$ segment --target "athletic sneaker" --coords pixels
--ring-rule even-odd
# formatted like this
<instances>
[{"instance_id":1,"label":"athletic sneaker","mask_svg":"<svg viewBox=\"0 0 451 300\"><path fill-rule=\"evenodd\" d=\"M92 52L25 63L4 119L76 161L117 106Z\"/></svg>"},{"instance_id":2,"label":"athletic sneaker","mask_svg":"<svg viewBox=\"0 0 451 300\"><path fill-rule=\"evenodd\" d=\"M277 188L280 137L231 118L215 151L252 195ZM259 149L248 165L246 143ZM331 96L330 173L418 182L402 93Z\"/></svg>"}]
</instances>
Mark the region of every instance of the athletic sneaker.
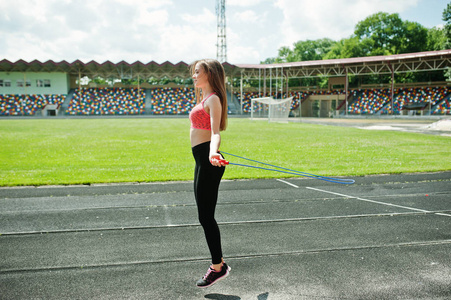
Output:
<instances>
[{"instance_id":1,"label":"athletic sneaker","mask_svg":"<svg viewBox=\"0 0 451 300\"><path fill-rule=\"evenodd\" d=\"M210 287L211 286L217 282L221 280L226 278L229 274L231 268L224 263L221 269L221 271L217 272L211 266L204 277L200 279L196 282L197 287L202 288Z\"/></svg>"}]
</instances>

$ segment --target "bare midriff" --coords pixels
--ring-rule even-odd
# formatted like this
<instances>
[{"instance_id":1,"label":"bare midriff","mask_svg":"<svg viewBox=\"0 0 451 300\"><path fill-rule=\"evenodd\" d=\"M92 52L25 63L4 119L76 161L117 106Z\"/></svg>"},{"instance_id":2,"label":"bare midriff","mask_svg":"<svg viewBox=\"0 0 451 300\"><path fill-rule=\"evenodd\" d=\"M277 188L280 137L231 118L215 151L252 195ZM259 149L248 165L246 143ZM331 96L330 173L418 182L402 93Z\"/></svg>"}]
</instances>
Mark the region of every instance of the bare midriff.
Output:
<instances>
[{"instance_id":1,"label":"bare midriff","mask_svg":"<svg viewBox=\"0 0 451 300\"><path fill-rule=\"evenodd\" d=\"M194 147L200 144L207 142L211 140L211 131L202 129L190 128L190 135L191 147Z\"/></svg>"}]
</instances>

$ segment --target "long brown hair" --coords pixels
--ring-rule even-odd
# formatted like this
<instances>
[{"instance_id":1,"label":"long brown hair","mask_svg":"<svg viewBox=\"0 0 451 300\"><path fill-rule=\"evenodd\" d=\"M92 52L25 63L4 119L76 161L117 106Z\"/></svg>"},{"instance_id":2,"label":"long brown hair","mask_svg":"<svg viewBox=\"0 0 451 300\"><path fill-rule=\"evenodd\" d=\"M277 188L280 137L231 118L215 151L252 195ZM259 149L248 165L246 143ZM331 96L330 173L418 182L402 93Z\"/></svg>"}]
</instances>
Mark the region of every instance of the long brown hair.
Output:
<instances>
[{"instance_id":1,"label":"long brown hair","mask_svg":"<svg viewBox=\"0 0 451 300\"><path fill-rule=\"evenodd\" d=\"M227 97L225 85L225 72L223 67L221 63L216 60L212 59L201 59L194 62L190 65L191 76L193 75L195 70L196 64L200 64L208 77L208 81L214 92L219 97L222 108L222 113L220 125L220 131L226 130L227 124L227 113L228 109L227 102ZM202 95L201 94L201 90L195 87L195 95L197 103L200 103Z\"/></svg>"}]
</instances>

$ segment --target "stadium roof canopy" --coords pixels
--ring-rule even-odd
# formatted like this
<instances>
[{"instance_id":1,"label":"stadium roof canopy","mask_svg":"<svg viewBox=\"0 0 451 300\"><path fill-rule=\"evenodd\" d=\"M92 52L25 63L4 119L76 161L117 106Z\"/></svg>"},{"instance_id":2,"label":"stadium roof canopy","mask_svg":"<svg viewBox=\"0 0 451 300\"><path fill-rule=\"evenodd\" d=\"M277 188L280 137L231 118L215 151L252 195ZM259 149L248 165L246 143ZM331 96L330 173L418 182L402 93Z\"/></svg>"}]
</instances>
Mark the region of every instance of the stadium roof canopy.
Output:
<instances>
[{"instance_id":1,"label":"stadium roof canopy","mask_svg":"<svg viewBox=\"0 0 451 300\"><path fill-rule=\"evenodd\" d=\"M239 64L235 65L228 63L223 64L227 75L232 77L257 78L270 75L275 69L290 78L297 78L323 76L330 77L334 76L357 75L384 74L412 72L442 70L451 67L451 50L444 50L405 54L339 59L309 61L275 64ZM160 78L164 77L173 78L190 78L188 63L182 62L176 63L166 62L159 64L153 61L146 64L139 61L132 63L125 62L113 63L109 61L102 63L91 61L87 63L77 60L71 63L66 61L56 62L51 60L44 62L36 60L29 62L22 60L14 62L3 59L0 63L0 72L62 72L79 77L87 76L91 78L97 77L121 79L128 78Z\"/></svg>"},{"instance_id":2,"label":"stadium roof canopy","mask_svg":"<svg viewBox=\"0 0 451 300\"><path fill-rule=\"evenodd\" d=\"M87 76L91 78L99 76L105 78L129 79L138 77L143 78L164 78L162 77L174 78L178 77L183 78L189 77L189 66L186 62L181 62L174 64L170 62L166 62L159 64L153 61L149 63L145 64L139 61L130 64L124 61L118 63L114 63L107 61L103 63L99 63L95 61L91 61L87 63L77 60L71 63L66 61L56 62L51 60L44 62L36 60L29 62L23 60L19 60L15 62L11 62L5 59L0 61L0 72L63 72L78 77L82 77ZM234 74L237 67L226 63L224 65L227 74Z\"/></svg>"},{"instance_id":3,"label":"stadium roof canopy","mask_svg":"<svg viewBox=\"0 0 451 300\"><path fill-rule=\"evenodd\" d=\"M451 50L444 50L440 51L433 51L414 53L383 56L379 56L337 59L323 60L296 62L275 64L239 64L236 66L243 70L244 77L256 77L263 76L264 70L269 70L274 73L274 69L283 70L284 74L290 78L300 78L322 76L330 77L337 76L356 75L367 75L382 74L401 73L427 71L443 70L451 67ZM266 71L266 76L269 76L268 71Z\"/></svg>"}]
</instances>

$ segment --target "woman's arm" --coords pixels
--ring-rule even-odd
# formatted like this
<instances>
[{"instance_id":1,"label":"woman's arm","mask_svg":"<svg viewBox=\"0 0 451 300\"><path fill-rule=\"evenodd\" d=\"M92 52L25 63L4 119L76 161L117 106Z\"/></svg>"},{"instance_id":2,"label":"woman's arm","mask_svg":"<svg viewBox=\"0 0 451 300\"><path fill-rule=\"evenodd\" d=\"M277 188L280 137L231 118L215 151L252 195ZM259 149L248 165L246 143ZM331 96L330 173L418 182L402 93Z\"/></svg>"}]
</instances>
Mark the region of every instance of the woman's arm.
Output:
<instances>
[{"instance_id":1,"label":"woman's arm","mask_svg":"<svg viewBox=\"0 0 451 300\"><path fill-rule=\"evenodd\" d=\"M218 153L221 141L220 130L220 125L222 114L222 107L219 99L215 94L208 99L205 104L209 107L209 111L211 124L211 134L210 151L209 158L211 162L212 158L221 159L221 155ZM213 161L212 164L216 166L222 166L222 164L218 162Z\"/></svg>"}]
</instances>

